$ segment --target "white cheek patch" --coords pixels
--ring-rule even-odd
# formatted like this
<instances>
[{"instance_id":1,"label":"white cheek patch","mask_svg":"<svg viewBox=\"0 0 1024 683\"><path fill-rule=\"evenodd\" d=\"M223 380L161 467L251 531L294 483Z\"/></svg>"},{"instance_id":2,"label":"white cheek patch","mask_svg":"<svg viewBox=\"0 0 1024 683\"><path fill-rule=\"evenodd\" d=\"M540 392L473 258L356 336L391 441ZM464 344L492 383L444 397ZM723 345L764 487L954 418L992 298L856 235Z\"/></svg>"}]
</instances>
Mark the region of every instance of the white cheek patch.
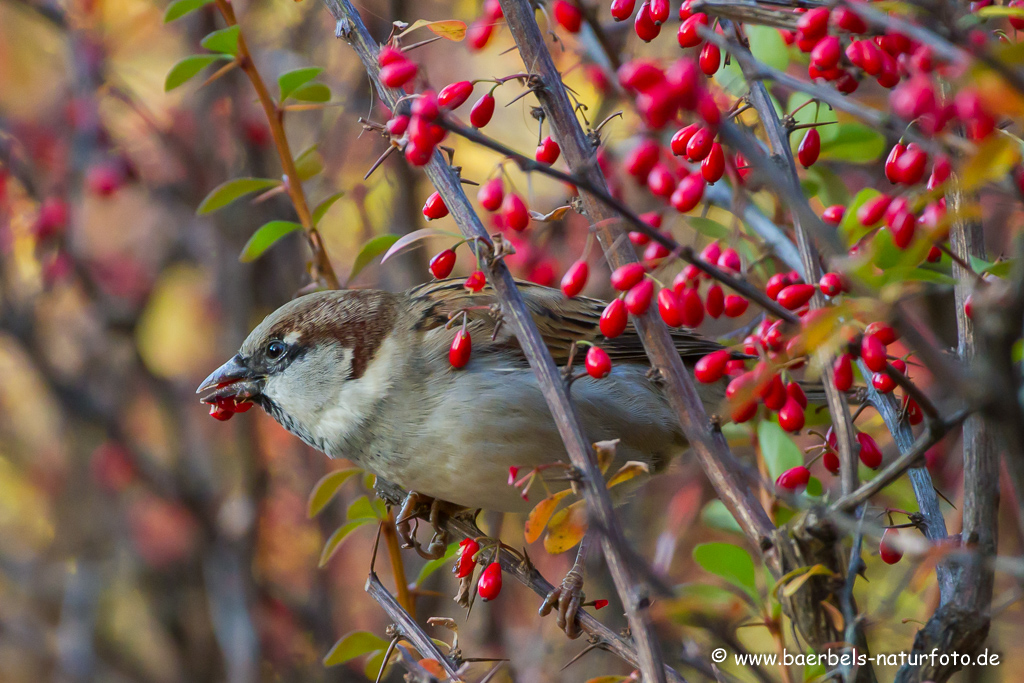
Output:
<instances>
[{"instance_id":1,"label":"white cheek patch","mask_svg":"<svg viewBox=\"0 0 1024 683\"><path fill-rule=\"evenodd\" d=\"M300 331L294 330L286 335L283 339L284 343L288 344L290 346L296 345L302 336Z\"/></svg>"}]
</instances>

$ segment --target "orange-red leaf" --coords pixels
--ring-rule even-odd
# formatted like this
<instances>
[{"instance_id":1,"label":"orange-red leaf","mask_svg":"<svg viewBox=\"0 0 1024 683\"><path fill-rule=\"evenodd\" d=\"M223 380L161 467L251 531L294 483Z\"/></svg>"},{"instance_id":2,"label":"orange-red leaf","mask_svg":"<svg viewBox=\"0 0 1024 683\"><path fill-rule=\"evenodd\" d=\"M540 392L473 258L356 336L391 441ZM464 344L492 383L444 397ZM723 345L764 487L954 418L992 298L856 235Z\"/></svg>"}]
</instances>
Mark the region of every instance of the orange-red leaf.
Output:
<instances>
[{"instance_id":1,"label":"orange-red leaf","mask_svg":"<svg viewBox=\"0 0 1024 683\"><path fill-rule=\"evenodd\" d=\"M561 510L553 516L548 525L548 532L544 541L544 546L548 553L555 554L565 552L579 543L587 531L588 524L584 500L580 500Z\"/></svg>"},{"instance_id":2,"label":"orange-red leaf","mask_svg":"<svg viewBox=\"0 0 1024 683\"><path fill-rule=\"evenodd\" d=\"M566 490L558 492L542 500L532 509L524 526L524 534L527 543L532 543L538 540L552 517L560 501L572 491L566 488Z\"/></svg>"}]
</instances>

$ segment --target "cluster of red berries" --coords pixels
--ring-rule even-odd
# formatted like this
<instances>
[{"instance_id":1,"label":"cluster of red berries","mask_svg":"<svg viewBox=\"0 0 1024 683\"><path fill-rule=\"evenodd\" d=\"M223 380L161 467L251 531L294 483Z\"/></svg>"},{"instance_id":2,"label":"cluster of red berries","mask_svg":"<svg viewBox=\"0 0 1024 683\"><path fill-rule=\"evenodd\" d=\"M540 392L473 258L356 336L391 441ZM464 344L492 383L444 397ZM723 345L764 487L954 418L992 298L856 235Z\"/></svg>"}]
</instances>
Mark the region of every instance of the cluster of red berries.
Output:
<instances>
[{"instance_id":1,"label":"cluster of red berries","mask_svg":"<svg viewBox=\"0 0 1024 683\"><path fill-rule=\"evenodd\" d=\"M682 111L695 112L708 126L717 127L721 122L721 112L711 93L703 82L698 64L692 59L683 58L676 61L668 69L664 69L654 60L639 59L628 62L619 68L618 77L621 86L629 92L636 94L636 109L648 127L654 130L660 129L677 118Z\"/></svg>"},{"instance_id":2,"label":"cluster of red berries","mask_svg":"<svg viewBox=\"0 0 1024 683\"><path fill-rule=\"evenodd\" d=\"M859 447L858 454L860 460L863 465L873 470L881 466L883 457L882 452L875 440L869 434L862 432L857 432L855 438ZM776 480L776 486L781 490L791 493L798 493L805 489L810 479L810 470L805 466L801 465L789 469L782 473ZM840 471L840 463L838 455L838 443L834 431L830 428L822 445L822 464L832 475L838 475Z\"/></svg>"},{"instance_id":3,"label":"cluster of red berries","mask_svg":"<svg viewBox=\"0 0 1024 683\"><path fill-rule=\"evenodd\" d=\"M251 408L253 404L247 401L239 402L233 397L226 397L216 401L210 405L210 416L220 421L228 421L234 414L247 412Z\"/></svg>"},{"instance_id":4,"label":"cluster of red berries","mask_svg":"<svg viewBox=\"0 0 1024 683\"><path fill-rule=\"evenodd\" d=\"M472 576L477 564L476 556L481 548L480 543L473 538L467 538L460 541L457 559L452 571L460 579ZM499 596L502 586L502 577L500 563L492 562L482 571L477 584L477 592L484 601L493 600Z\"/></svg>"},{"instance_id":5,"label":"cluster of red berries","mask_svg":"<svg viewBox=\"0 0 1024 683\"><path fill-rule=\"evenodd\" d=\"M408 59L402 50L396 47L388 45L383 47L378 54L378 63L380 67L380 78L383 84L392 88L401 88L414 79L418 72L418 67L415 62Z\"/></svg>"}]
</instances>

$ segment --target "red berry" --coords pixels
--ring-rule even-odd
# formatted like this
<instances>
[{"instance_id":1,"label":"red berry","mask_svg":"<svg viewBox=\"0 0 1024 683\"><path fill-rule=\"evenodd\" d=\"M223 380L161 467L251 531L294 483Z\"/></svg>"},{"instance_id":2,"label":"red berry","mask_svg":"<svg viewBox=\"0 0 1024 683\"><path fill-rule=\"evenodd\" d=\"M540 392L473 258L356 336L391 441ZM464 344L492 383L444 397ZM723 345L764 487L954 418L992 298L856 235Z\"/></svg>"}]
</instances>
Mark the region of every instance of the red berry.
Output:
<instances>
[{"instance_id":1,"label":"red berry","mask_svg":"<svg viewBox=\"0 0 1024 683\"><path fill-rule=\"evenodd\" d=\"M707 263L713 265L717 264L722 254L722 248L719 241L715 240L704 247L700 253L700 258Z\"/></svg>"},{"instance_id":2,"label":"red berry","mask_svg":"<svg viewBox=\"0 0 1024 683\"><path fill-rule=\"evenodd\" d=\"M474 292L480 292L486 284L486 277L482 271L477 270L470 274L466 279L464 283L465 287Z\"/></svg>"},{"instance_id":3,"label":"red berry","mask_svg":"<svg viewBox=\"0 0 1024 683\"><path fill-rule=\"evenodd\" d=\"M963 305L963 309L966 316L970 319L974 319L973 302L973 295L968 295L965 300Z\"/></svg>"},{"instance_id":4,"label":"red berry","mask_svg":"<svg viewBox=\"0 0 1024 683\"><path fill-rule=\"evenodd\" d=\"M519 195L511 191L505 196L501 206L501 214L504 220L504 224L509 228L516 231L522 231L527 227L530 221L530 215L525 203Z\"/></svg>"},{"instance_id":5,"label":"red berry","mask_svg":"<svg viewBox=\"0 0 1024 683\"><path fill-rule=\"evenodd\" d=\"M797 466L786 471L779 475L776 481L776 486L786 491L793 493L801 491L806 488L810 478L810 472L805 466Z\"/></svg>"},{"instance_id":6,"label":"red berry","mask_svg":"<svg viewBox=\"0 0 1024 683\"><path fill-rule=\"evenodd\" d=\"M867 30L867 26L863 19L852 10L845 7L836 7L832 13L832 20L835 26L842 30L852 33L865 33Z\"/></svg>"},{"instance_id":7,"label":"red berry","mask_svg":"<svg viewBox=\"0 0 1024 683\"><path fill-rule=\"evenodd\" d=\"M668 19L670 12L670 4L668 0L650 0L650 12L652 20L659 25L663 23Z\"/></svg>"},{"instance_id":8,"label":"red berry","mask_svg":"<svg viewBox=\"0 0 1024 683\"><path fill-rule=\"evenodd\" d=\"M627 20L632 15L635 5L635 0L612 0L610 7L611 14L616 21L622 21Z\"/></svg>"},{"instance_id":9,"label":"red berry","mask_svg":"<svg viewBox=\"0 0 1024 683\"><path fill-rule=\"evenodd\" d=\"M721 59L721 51L719 47L712 43L707 43L702 49L700 54L699 61L700 68L703 73L708 76L712 76L717 72L720 67Z\"/></svg>"},{"instance_id":10,"label":"red berry","mask_svg":"<svg viewBox=\"0 0 1024 683\"><path fill-rule=\"evenodd\" d=\"M780 426L785 430L792 433L798 432L805 425L805 414L804 407L800 405L796 399L789 397L783 406L779 411L778 418Z\"/></svg>"},{"instance_id":11,"label":"red berry","mask_svg":"<svg viewBox=\"0 0 1024 683\"><path fill-rule=\"evenodd\" d=\"M486 46L494 32L494 25L490 22L479 19L470 24L467 30L466 39L471 49L477 51L481 50Z\"/></svg>"},{"instance_id":12,"label":"red berry","mask_svg":"<svg viewBox=\"0 0 1024 683\"><path fill-rule=\"evenodd\" d=\"M906 249L912 242L915 234L917 221L914 215L908 211L900 211L888 222L890 231L894 245L900 249Z\"/></svg>"},{"instance_id":13,"label":"red berry","mask_svg":"<svg viewBox=\"0 0 1024 683\"><path fill-rule=\"evenodd\" d=\"M492 94L487 93L476 102L471 109L470 116L470 123L477 128L481 128L487 125L492 118L495 108L495 99Z\"/></svg>"},{"instance_id":14,"label":"red berry","mask_svg":"<svg viewBox=\"0 0 1024 683\"><path fill-rule=\"evenodd\" d=\"M645 42L650 42L660 34L660 24L656 23L653 18L650 11L650 3L644 2L637 14L634 24L634 29L638 37Z\"/></svg>"},{"instance_id":15,"label":"red berry","mask_svg":"<svg viewBox=\"0 0 1024 683\"><path fill-rule=\"evenodd\" d=\"M654 283L650 280L644 279L628 290L624 299L627 310L634 315L643 315L648 309L653 298L654 288Z\"/></svg>"},{"instance_id":16,"label":"red berry","mask_svg":"<svg viewBox=\"0 0 1024 683\"><path fill-rule=\"evenodd\" d=\"M779 294L784 288L790 284L786 273L777 273L771 276L770 276L766 284L765 289L767 296L773 300L777 300Z\"/></svg>"},{"instance_id":17,"label":"red berry","mask_svg":"<svg viewBox=\"0 0 1024 683\"><path fill-rule=\"evenodd\" d=\"M801 164L807 169L816 162L819 156L821 147L820 136L816 128L807 129L807 131L798 148L797 156Z\"/></svg>"},{"instance_id":18,"label":"red berry","mask_svg":"<svg viewBox=\"0 0 1024 683\"><path fill-rule=\"evenodd\" d=\"M686 154L689 160L695 162L703 160L710 152L714 141L715 132L706 127L700 127L689 139L686 146Z\"/></svg>"},{"instance_id":19,"label":"red berry","mask_svg":"<svg viewBox=\"0 0 1024 683\"><path fill-rule=\"evenodd\" d=\"M716 142L712 146L710 153L704 159L701 163L701 173L706 182L710 184L714 184L724 175L725 165L725 159L723 150L720 144Z\"/></svg>"},{"instance_id":20,"label":"red berry","mask_svg":"<svg viewBox=\"0 0 1024 683\"><path fill-rule=\"evenodd\" d=\"M705 304L708 315L716 319L720 317L724 311L724 293L720 285L714 284L707 291Z\"/></svg>"},{"instance_id":21,"label":"red berry","mask_svg":"<svg viewBox=\"0 0 1024 683\"><path fill-rule=\"evenodd\" d=\"M834 297L841 293L844 289L842 277L837 273L831 272L823 275L819 282L819 286L823 294L830 297Z\"/></svg>"},{"instance_id":22,"label":"red berry","mask_svg":"<svg viewBox=\"0 0 1024 683\"><path fill-rule=\"evenodd\" d=\"M664 322L671 327L678 327L683 324L682 309L682 305L679 296L671 289L666 287L661 289L658 294L657 299L659 313Z\"/></svg>"},{"instance_id":23,"label":"red berry","mask_svg":"<svg viewBox=\"0 0 1024 683\"><path fill-rule=\"evenodd\" d=\"M456 253L451 249L445 249L434 256L429 263L429 268L433 276L438 279L443 279L448 277L451 273L454 267L456 260Z\"/></svg>"},{"instance_id":24,"label":"red berry","mask_svg":"<svg viewBox=\"0 0 1024 683\"><path fill-rule=\"evenodd\" d=\"M599 328L603 336L610 339L617 337L623 333L627 325L628 320L625 304L621 299L616 298L606 307L601 316L599 322Z\"/></svg>"},{"instance_id":25,"label":"red berry","mask_svg":"<svg viewBox=\"0 0 1024 683\"><path fill-rule=\"evenodd\" d=\"M881 465L882 459L882 453L874 439L869 435L863 432L858 432L856 438L860 446L859 458L864 465L870 469L876 469Z\"/></svg>"},{"instance_id":26,"label":"red berry","mask_svg":"<svg viewBox=\"0 0 1024 683\"><path fill-rule=\"evenodd\" d=\"M424 205L422 211L423 215L428 221L442 218L448 215L449 211L439 193L436 191L429 196Z\"/></svg>"},{"instance_id":27,"label":"red berry","mask_svg":"<svg viewBox=\"0 0 1024 683\"><path fill-rule=\"evenodd\" d=\"M536 149L535 158L538 162L550 165L554 164L557 160L560 154L560 148L557 142L548 135Z\"/></svg>"},{"instance_id":28,"label":"red berry","mask_svg":"<svg viewBox=\"0 0 1024 683\"><path fill-rule=\"evenodd\" d=\"M597 346L590 346L585 358L585 368L587 373L592 377L596 379L600 379L605 377L610 373L612 365L611 361L608 355L604 350Z\"/></svg>"},{"instance_id":29,"label":"red berry","mask_svg":"<svg viewBox=\"0 0 1024 683\"><path fill-rule=\"evenodd\" d=\"M886 177L891 183L895 184L899 182L899 174L896 163L906 150L906 146L902 143L898 143L891 149L884 165L884 170Z\"/></svg>"},{"instance_id":30,"label":"red berry","mask_svg":"<svg viewBox=\"0 0 1024 683\"><path fill-rule=\"evenodd\" d=\"M719 268L736 273L739 273L742 267L741 259L737 251L731 247L725 249L718 260L717 265Z\"/></svg>"},{"instance_id":31,"label":"red berry","mask_svg":"<svg viewBox=\"0 0 1024 683\"><path fill-rule=\"evenodd\" d=\"M501 206L504 195L504 186L501 177L486 181L480 188L477 194L477 198L483 208L492 212L497 211Z\"/></svg>"},{"instance_id":32,"label":"red berry","mask_svg":"<svg viewBox=\"0 0 1024 683\"><path fill-rule=\"evenodd\" d=\"M759 389L758 394L768 409L774 411L780 410L785 404L789 397L780 375L776 373L772 375L771 379Z\"/></svg>"},{"instance_id":33,"label":"red berry","mask_svg":"<svg viewBox=\"0 0 1024 683\"><path fill-rule=\"evenodd\" d=\"M502 580L501 567L497 562L493 562L485 568L480 577L477 588L479 596L485 601L493 600L498 597L502 586Z\"/></svg>"},{"instance_id":34,"label":"red berry","mask_svg":"<svg viewBox=\"0 0 1024 683\"><path fill-rule=\"evenodd\" d=\"M411 61L405 59L391 62L383 66L380 71L380 77L383 84L392 88L400 88L411 80L416 76L418 69L417 64Z\"/></svg>"},{"instance_id":35,"label":"red berry","mask_svg":"<svg viewBox=\"0 0 1024 683\"><path fill-rule=\"evenodd\" d=\"M695 173L692 173L681 180L670 198L670 202L675 209L681 213L685 213L695 208L700 202L703 196L706 183L703 176Z\"/></svg>"},{"instance_id":36,"label":"red berry","mask_svg":"<svg viewBox=\"0 0 1024 683\"><path fill-rule=\"evenodd\" d=\"M34 234L37 240L46 240L62 233L68 222L69 212L67 203L55 197L48 197L41 203L38 216L34 226Z\"/></svg>"},{"instance_id":37,"label":"red berry","mask_svg":"<svg viewBox=\"0 0 1024 683\"><path fill-rule=\"evenodd\" d=\"M898 157L895 162L895 173L898 181L906 185L912 185L918 183L923 178L925 169L927 164L927 156L926 152L913 143L907 147L905 152Z\"/></svg>"},{"instance_id":38,"label":"red berry","mask_svg":"<svg viewBox=\"0 0 1024 683\"><path fill-rule=\"evenodd\" d=\"M806 409L808 402L806 395L799 383L794 381L791 381L786 384L786 390L789 396L795 400L801 407Z\"/></svg>"},{"instance_id":39,"label":"red berry","mask_svg":"<svg viewBox=\"0 0 1024 683\"><path fill-rule=\"evenodd\" d=\"M872 375L872 384L875 389L881 393L890 393L895 389L897 385L896 381L884 373L879 372Z\"/></svg>"},{"instance_id":40,"label":"red berry","mask_svg":"<svg viewBox=\"0 0 1024 683\"><path fill-rule=\"evenodd\" d=\"M823 221L831 225L837 225L842 222L845 212L845 207L841 205L833 205L826 208L823 213L822 216Z\"/></svg>"},{"instance_id":41,"label":"red berry","mask_svg":"<svg viewBox=\"0 0 1024 683\"><path fill-rule=\"evenodd\" d=\"M741 296L732 294L725 297L724 311L726 316L732 318L741 316L747 309L749 305L749 301Z\"/></svg>"},{"instance_id":42,"label":"red berry","mask_svg":"<svg viewBox=\"0 0 1024 683\"><path fill-rule=\"evenodd\" d=\"M660 155L660 148L656 141L649 139L645 139L625 155L623 163L628 173L640 183L646 183L647 177L657 162Z\"/></svg>"},{"instance_id":43,"label":"red berry","mask_svg":"<svg viewBox=\"0 0 1024 683\"><path fill-rule=\"evenodd\" d=\"M679 296L681 305L683 325L687 327L694 328L698 327L703 321L705 312L703 303L696 288L690 288L682 291Z\"/></svg>"},{"instance_id":44,"label":"red berry","mask_svg":"<svg viewBox=\"0 0 1024 683\"><path fill-rule=\"evenodd\" d=\"M707 26L709 22L707 15L703 13L698 13L691 16L681 23L680 27L677 34L677 40L680 47L687 48L697 46L703 41L698 32L697 26Z\"/></svg>"},{"instance_id":45,"label":"red berry","mask_svg":"<svg viewBox=\"0 0 1024 683\"><path fill-rule=\"evenodd\" d=\"M657 163L648 175L647 180L648 189L656 196L667 198L671 196L676 186L676 177L665 164Z\"/></svg>"},{"instance_id":46,"label":"red berry","mask_svg":"<svg viewBox=\"0 0 1024 683\"><path fill-rule=\"evenodd\" d=\"M124 181L124 174L121 169L112 163L101 163L89 167L86 174L86 185L91 192L101 197L109 197L120 188Z\"/></svg>"},{"instance_id":47,"label":"red berry","mask_svg":"<svg viewBox=\"0 0 1024 683\"><path fill-rule=\"evenodd\" d=\"M702 383L713 383L719 381L724 375L728 363L731 359L731 353L727 350L723 349L708 354L699 359L694 367L694 374L696 379Z\"/></svg>"},{"instance_id":48,"label":"red berry","mask_svg":"<svg viewBox=\"0 0 1024 683\"><path fill-rule=\"evenodd\" d=\"M578 6L566 0L555 0L552 7L554 17L556 22L566 30L571 33L577 33L581 27L583 17L582 12Z\"/></svg>"},{"instance_id":49,"label":"red berry","mask_svg":"<svg viewBox=\"0 0 1024 683\"><path fill-rule=\"evenodd\" d=\"M869 324L866 328L864 334L876 337L886 346L890 345L899 339L899 333L892 326L880 321L876 321Z\"/></svg>"},{"instance_id":50,"label":"red berry","mask_svg":"<svg viewBox=\"0 0 1024 683\"><path fill-rule=\"evenodd\" d=\"M560 285L564 294L569 297L574 297L580 293L586 284L589 276L589 267L587 261L580 260L573 263L562 278Z\"/></svg>"},{"instance_id":51,"label":"red berry","mask_svg":"<svg viewBox=\"0 0 1024 683\"><path fill-rule=\"evenodd\" d=\"M629 290L642 280L646 272L645 267L639 263L629 263L616 268L611 275L610 280L613 287L618 290L623 291Z\"/></svg>"},{"instance_id":52,"label":"red berry","mask_svg":"<svg viewBox=\"0 0 1024 683\"><path fill-rule=\"evenodd\" d=\"M907 419L910 425L914 426L920 424L922 421L924 416L917 402L904 395L903 404Z\"/></svg>"},{"instance_id":53,"label":"red berry","mask_svg":"<svg viewBox=\"0 0 1024 683\"><path fill-rule=\"evenodd\" d=\"M942 251L936 246L932 244L926 257L927 262L932 263L936 263L940 261L942 257Z\"/></svg>"},{"instance_id":54,"label":"red berry","mask_svg":"<svg viewBox=\"0 0 1024 683\"><path fill-rule=\"evenodd\" d=\"M651 242L646 248L643 254L643 261L646 263L650 263L658 261L666 257L671 253L668 248L659 242Z\"/></svg>"},{"instance_id":55,"label":"red berry","mask_svg":"<svg viewBox=\"0 0 1024 683\"><path fill-rule=\"evenodd\" d=\"M474 85L469 81L459 81L445 86L438 94L438 104L447 109L454 109L466 102L473 91Z\"/></svg>"},{"instance_id":56,"label":"red berry","mask_svg":"<svg viewBox=\"0 0 1024 683\"><path fill-rule=\"evenodd\" d=\"M830 13L829 9L824 7L817 7L801 15L797 23L797 29L799 33L808 38L813 39L820 39L826 35Z\"/></svg>"},{"instance_id":57,"label":"red berry","mask_svg":"<svg viewBox=\"0 0 1024 683\"><path fill-rule=\"evenodd\" d=\"M887 362L886 346L879 338L873 335L865 335L862 340L861 349L861 358L872 372L881 372L885 369Z\"/></svg>"},{"instance_id":58,"label":"red berry","mask_svg":"<svg viewBox=\"0 0 1024 683\"><path fill-rule=\"evenodd\" d=\"M209 415L220 421L227 421L237 412L234 399L229 397L221 400L211 405Z\"/></svg>"},{"instance_id":59,"label":"red berry","mask_svg":"<svg viewBox=\"0 0 1024 683\"><path fill-rule=\"evenodd\" d=\"M897 547L898 530L894 528L887 528L883 534L880 543L879 550L880 558L887 564L892 565L898 563L903 557L903 551Z\"/></svg>"},{"instance_id":60,"label":"red berry","mask_svg":"<svg viewBox=\"0 0 1024 683\"><path fill-rule=\"evenodd\" d=\"M389 119L385 125L388 132L391 136L399 137L404 134L408 128L410 121L410 117L406 115L398 115Z\"/></svg>"},{"instance_id":61,"label":"red berry","mask_svg":"<svg viewBox=\"0 0 1024 683\"><path fill-rule=\"evenodd\" d=\"M811 65L823 71L825 71L833 68L838 64L842 51L838 37L834 36L826 36L818 42L812 50L810 54Z\"/></svg>"},{"instance_id":62,"label":"red berry","mask_svg":"<svg viewBox=\"0 0 1024 683\"><path fill-rule=\"evenodd\" d=\"M871 227L877 224L882 218L893 198L883 194L873 198L864 203L857 211L857 219L864 227Z\"/></svg>"},{"instance_id":63,"label":"red berry","mask_svg":"<svg viewBox=\"0 0 1024 683\"><path fill-rule=\"evenodd\" d=\"M834 475L838 475L841 468L840 462L838 456L834 450L829 449L825 451L822 457L822 462L825 468Z\"/></svg>"},{"instance_id":64,"label":"red berry","mask_svg":"<svg viewBox=\"0 0 1024 683\"><path fill-rule=\"evenodd\" d=\"M413 139L405 146L404 154L407 160L413 165L419 167L424 166L431 160L434 150L433 144L419 143Z\"/></svg>"},{"instance_id":65,"label":"red berry","mask_svg":"<svg viewBox=\"0 0 1024 683\"><path fill-rule=\"evenodd\" d=\"M472 574L477 564L474 557L480 549L480 545L475 539L466 538L461 541L459 545L458 557L454 569L457 578L464 578Z\"/></svg>"},{"instance_id":66,"label":"red berry","mask_svg":"<svg viewBox=\"0 0 1024 683\"><path fill-rule=\"evenodd\" d=\"M451 365L458 369L463 368L468 362L470 358L472 348L472 344L470 334L465 330L460 328L456 333L451 345L449 352L449 360Z\"/></svg>"},{"instance_id":67,"label":"red berry","mask_svg":"<svg viewBox=\"0 0 1024 683\"><path fill-rule=\"evenodd\" d=\"M700 127L698 123L692 123L677 131L672 137L670 143L670 147L674 155L678 156L682 156L686 155L686 148L688 143Z\"/></svg>"},{"instance_id":68,"label":"red berry","mask_svg":"<svg viewBox=\"0 0 1024 683\"><path fill-rule=\"evenodd\" d=\"M789 310L795 310L801 307L809 301L813 297L816 288L812 285L808 284L793 284L786 287L779 292L777 300L780 305Z\"/></svg>"},{"instance_id":69,"label":"red berry","mask_svg":"<svg viewBox=\"0 0 1024 683\"><path fill-rule=\"evenodd\" d=\"M833 364L834 379L836 388L840 391L847 391L853 386L853 380L852 359L850 355L844 353L837 357Z\"/></svg>"}]
</instances>

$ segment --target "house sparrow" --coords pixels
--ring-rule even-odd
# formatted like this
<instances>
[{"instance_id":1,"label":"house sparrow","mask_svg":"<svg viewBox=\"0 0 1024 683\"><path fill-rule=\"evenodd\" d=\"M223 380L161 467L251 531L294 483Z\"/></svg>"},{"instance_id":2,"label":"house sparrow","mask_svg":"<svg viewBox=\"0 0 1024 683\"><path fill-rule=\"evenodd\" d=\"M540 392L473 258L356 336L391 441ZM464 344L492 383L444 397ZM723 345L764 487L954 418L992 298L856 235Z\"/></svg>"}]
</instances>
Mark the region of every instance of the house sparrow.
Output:
<instances>
[{"instance_id":1,"label":"house sparrow","mask_svg":"<svg viewBox=\"0 0 1024 683\"><path fill-rule=\"evenodd\" d=\"M236 355L209 376L196 392L215 390L202 400L210 404L229 399L255 402L293 434L330 457L347 458L367 470L410 491L464 507L523 513L532 507L508 481L510 466L524 470L567 459L558 431L537 382L512 332L501 325L493 290L469 291L458 278L435 281L398 294L371 290L324 291L304 296L281 306L252 331ZM594 441L618 439L616 464L642 460L658 473L687 445L669 402L653 377L644 351L632 323L621 336L606 340L597 329L604 302L584 297L567 298L558 290L521 282L519 288L556 363L566 364L575 340L598 343L613 360L612 373L600 380L585 375L572 383L571 394L587 438ZM672 330L677 349L689 364L722 346L687 329ZM449 361L449 349L464 314L473 345L469 363L457 370ZM722 385L697 385L706 404L716 407L723 397Z\"/></svg>"}]
</instances>

